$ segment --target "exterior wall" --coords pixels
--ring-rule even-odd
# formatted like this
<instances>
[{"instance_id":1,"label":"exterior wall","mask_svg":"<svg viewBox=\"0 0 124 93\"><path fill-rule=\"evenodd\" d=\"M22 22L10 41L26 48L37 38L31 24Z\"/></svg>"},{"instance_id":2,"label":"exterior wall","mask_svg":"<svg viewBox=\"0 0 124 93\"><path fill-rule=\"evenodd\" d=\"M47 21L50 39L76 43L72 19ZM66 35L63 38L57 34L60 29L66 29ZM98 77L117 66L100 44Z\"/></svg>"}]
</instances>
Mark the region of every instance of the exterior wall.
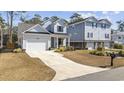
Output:
<instances>
[{"instance_id":1,"label":"exterior wall","mask_svg":"<svg viewBox=\"0 0 124 93\"><path fill-rule=\"evenodd\" d=\"M83 42L84 38L84 23L78 23L80 24L69 25L67 31L70 36L70 42Z\"/></svg>"},{"instance_id":2,"label":"exterior wall","mask_svg":"<svg viewBox=\"0 0 124 93\"><path fill-rule=\"evenodd\" d=\"M23 45L22 43L23 41L23 32L33 26L35 25L33 24L29 24L23 23L19 23L18 26L18 32L17 30L18 34L17 32L18 40L18 46L19 44L22 48Z\"/></svg>"},{"instance_id":3,"label":"exterior wall","mask_svg":"<svg viewBox=\"0 0 124 93\"><path fill-rule=\"evenodd\" d=\"M54 26L54 33L67 33L66 28L66 26L64 26L61 24L57 22ZM57 27L58 26L62 26L63 28L63 32L58 32Z\"/></svg>"},{"instance_id":4,"label":"exterior wall","mask_svg":"<svg viewBox=\"0 0 124 93\"><path fill-rule=\"evenodd\" d=\"M115 43L124 44L124 37L123 33L119 35L116 34L118 33L116 33L112 35L112 41ZM118 38L121 37L121 39Z\"/></svg>"},{"instance_id":5,"label":"exterior wall","mask_svg":"<svg viewBox=\"0 0 124 93\"><path fill-rule=\"evenodd\" d=\"M106 28L101 28L101 23L97 23L97 27L94 26L93 28L92 25L88 25L87 22L88 21L76 23L69 25L67 31L71 38L70 37L70 42L72 42L71 45L75 44L73 45L76 46L77 47L79 45L80 45L80 48L82 43L83 44L82 47L83 48L93 49L98 47L97 44L97 43L102 42L104 42L106 47L110 47L111 35L111 29L109 25L106 26ZM93 35L93 37L88 37L88 32L89 34L92 33ZM109 35L108 39L107 37L106 39L105 35ZM78 43L81 43L79 44L77 44L77 46L76 45L77 42ZM109 43L106 43L107 42Z\"/></svg>"},{"instance_id":6,"label":"exterior wall","mask_svg":"<svg viewBox=\"0 0 124 93\"><path fill-rule=\"evenodd\" d=\"M105 29L98 26L99 27L95 28L97 27L87 26L85 22L85 40L103 40L110 41L111 39L111 30L112 29L108 28ZM93 38L89 38L87 37L88 33L93 33ZM109 38L105 38L105 34L109 34Z\"/></svg>"},{"instance_id":7,"label":"exterior wall","mask_svg":"<svg viewBox=\"0 0 124 93\"><path fill-rule=\"evenodd\" d=\"M88 42L86 48L87 46L88 50L90 50L94 49L94 42Z\"/></svg>"},{"instance_id":8,"label":"exterior wall","mask_svg":"<svg viewBox=\"0 0 124 93\"><path fill-rule=\"evenodd\" d=\"M44 23L43 27L47 29L48 31L56 33L67 33L66 28L67 30L66 24L64 24L63 20L59 20L55 22L51 22L51 20L47 21L46 23ZM62 26L63 28L63 32L58 32L57 30L57 26Z\"/></svg>"},{"instance_id":9,"label":"exterior wall","mask_svg":"<svg viewBox=\"0 0 124 93\"><path fill-rule=\"evenodd\" d=\"M104 45L105 49L111 48L110 47L110 42L105 42Z\"/></svg>"},{"instance_id":10,"label":"exterior wall","mask_svg":"<svg viewBox=\"0 0 124 93\"><path fill-rule=\"evenodd\" d=\"M39 41L43 42L42 41L46 42L47 46L46 44L46 48L49 49L51 46L51 40L50 35L46 34L37 34L25 33L23 36L23 49L26 49L26 42L28 42L28 40L33 40L41 42Z\"/></svg>"}]
</instances>

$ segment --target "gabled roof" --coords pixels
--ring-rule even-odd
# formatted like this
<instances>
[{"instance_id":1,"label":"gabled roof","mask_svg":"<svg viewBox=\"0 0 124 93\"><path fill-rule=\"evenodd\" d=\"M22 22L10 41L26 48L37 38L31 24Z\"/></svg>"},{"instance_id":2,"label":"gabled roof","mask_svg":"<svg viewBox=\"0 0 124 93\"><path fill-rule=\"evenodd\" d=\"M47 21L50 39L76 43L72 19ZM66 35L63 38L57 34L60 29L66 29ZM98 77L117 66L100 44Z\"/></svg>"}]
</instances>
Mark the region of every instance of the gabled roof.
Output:
<instances>
[{"instance_id":1,"label":"gabled roof","mask_svg":"<svg viewBox=\"0 0 124 93\"><path fill-rule=\"evenodd\" d=\"M104 20L106 23L111 25L112 23L107 19L101 19L99 20L94 17L95 16L91 16L84 19L80 20L73 21L75 22L69 23L69 25L70 25L83 22L88 21L92 21L89 19L94 19L92 20L98 23L103 23Z\"/></svg>"},{"instance_id":2,"label":"gabled roof","mask_svg":"<svg viewBox=\"0 0 124 93\"><path fill-rule=\"evenodd\" d=\"M100 23L105 22L111 25L112 23L107 19L101 19L97 21Z\"/></svg>"},{"instance_id":3,"label":"gabled roof","mask_svg":"<svg viewBox=\"0 0 124 93\"><path fill-rule=\"evenodd\" d=\"M50 25L58 23L56 22L60 22L64 25L67 25L68 23L65 19L61 18L60 18L56 20L52 20L51 18L47 20L42 23L42 27L43 25L44 27L45 23L49 22L47 26L48 27ZM46 28L46 27L45 26L45 28Z\"/></svg>"},{"instance_id":4,"label":"gabled roof","mask_svg":"<svg viewBox=\"0 0 124 93\"><path fill-rule=\"evenodd\" d=\"M44 28L40 25L38 24L37 24L24 31L25 34L26 32L30 33L28 32L32 33L30 32L35 33L41 33L39 32L44 33L51 33L49 32ZM40 29L40 31L33 30L35 29L37 28L35 27L39 27Z\"/></svg>"},{"instance_id":5,"label":"gabled roof","mask_svg":"<svg viewBox=\"0 0 124 93\"><path fill-rule=\"evenodd\" d=\"M86 18L83 20L87 21L91 19L96 22L99 21L93 16L91 16Z\"/></svg>"},{"instance_id":6,"label":"gabled roof","mask_svg":"<svg viewBox=\"0 0 124 93\"><path fill-rule=\"evenodd\" d=\"M32 27L33 26L37 25L35 24L31 24L23 23L19 23L18 26L18 30L19 32L23 32Z\"/></svg>"}]
</instances>

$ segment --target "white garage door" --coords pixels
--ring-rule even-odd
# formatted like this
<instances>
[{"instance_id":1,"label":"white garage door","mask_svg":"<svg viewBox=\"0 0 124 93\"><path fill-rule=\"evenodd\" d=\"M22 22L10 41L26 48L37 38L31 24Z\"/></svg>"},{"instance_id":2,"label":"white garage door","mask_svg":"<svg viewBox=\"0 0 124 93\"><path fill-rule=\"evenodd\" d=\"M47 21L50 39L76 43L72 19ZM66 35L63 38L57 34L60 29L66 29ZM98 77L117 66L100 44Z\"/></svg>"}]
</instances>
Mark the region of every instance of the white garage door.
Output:
<instances>
[{"instance_id":1,"label":"white garage door","mask_svg":"<svg viewBox=\"0 0 124 93\"><path fill-rule=\"evenodd\" d=\"M26 44L26 51L29 52L41 52L46 50L47 42L40 41L36 41L30 40L31 41L27 41Z\"/></svg>"}]
</instances>

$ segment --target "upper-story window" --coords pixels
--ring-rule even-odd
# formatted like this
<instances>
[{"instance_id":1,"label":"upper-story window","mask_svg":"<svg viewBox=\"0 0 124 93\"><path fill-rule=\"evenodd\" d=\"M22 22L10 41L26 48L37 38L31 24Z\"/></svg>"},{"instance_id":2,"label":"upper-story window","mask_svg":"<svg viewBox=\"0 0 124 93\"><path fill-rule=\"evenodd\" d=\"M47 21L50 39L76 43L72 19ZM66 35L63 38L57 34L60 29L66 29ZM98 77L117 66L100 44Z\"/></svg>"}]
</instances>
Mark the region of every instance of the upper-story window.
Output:
<instances>
[{"instance_id":1,"label":"upper-story window","mask_svg":"<svg viewBox=\"0 0 124 93\"><path fill-rule=\"evenodd\" d=\"M92 23L92 27L97 27L97 23L93 22Z\"/></svg>"},{"instance_id":2,"label":"upper-story window","mask_svg":"<svg viewBox=\"0 0 124 93\"><path fill-rule=\"evenodd\" d=\"M90 37L93 38L93 33L90 33Z\"/></svg>"},{"instance_id":3,"label":"upper-story window","mask_svg":"<svg viewBox=\"0 0 124 93\"><path fill-rule=\"evenodd\" d=\"M63 32L63 27L61 26L57 26L57 31L59 32Z\"/></svg>"},{"instance_id":4,"label":"upper-story window","mask_svg":"<svg viewBox=\"0 0 124 93\"><path fill-rule=\"evenodd\" d=\"M89 33L88 31L87 36L87 38L93 38L93 33Z\"/></svg>"},{"instance_id":5,"label":"upper-story window","mask_svg":"<svg viewBox=\"0 0 124 93\"><path fill-rule=\"evenodd\" d=\"M121 39L121 36L119 36L118 39Z\"/></svg>"},{"instance_id":6,"label":"upper-story window","mask_svg":"<svg viewBox=\"0 0 124 93\"><path fill-rule=\"evenodd\" d=\"M88 31L87 36L88 39L90 37L90 33Z\"/></svg>"},{"instance_id":7,"label":"upper-story window","mask_svg":"<svg viewBox=\"0 0 124 93\"><path fill-rule=\"evenodd\" d=\"M101 24L101 28L105 28L104 29L108 26L105 24Z\"/></svg>"},{"instance_id":8,"label":"upper-story window","mask_svg":"<svg viewBox=\"0 0 124 93\"><path fill-rule=\"evenodd\" d=\"M109 34L105 34L105 38L109 38Z\"/></svg>"}]
</instances>

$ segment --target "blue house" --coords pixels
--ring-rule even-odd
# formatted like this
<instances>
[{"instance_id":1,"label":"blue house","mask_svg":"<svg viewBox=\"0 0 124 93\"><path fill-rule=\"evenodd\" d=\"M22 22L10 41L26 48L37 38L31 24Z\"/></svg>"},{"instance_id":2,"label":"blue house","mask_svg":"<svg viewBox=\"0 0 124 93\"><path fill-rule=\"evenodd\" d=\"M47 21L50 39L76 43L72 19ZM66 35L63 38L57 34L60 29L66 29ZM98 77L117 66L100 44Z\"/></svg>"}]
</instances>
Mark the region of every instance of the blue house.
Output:
<instances>
[{"instance_id":1,"label":"blue house","mask_svg":"<svg viewBox=\"0 0 124 93\"><path fill-rule=\"evenodd\" d=\"M103 47L108 48L110 47L111 37L111 22L109 20L105 19L101 19L99 20L92 16L84 19L82 19L77 21L75 17L74 20L71 22L69 24L67 28L67 31L70 37L70 45L76 48L87 49L95 49L99 46Z\"/></svg>"}]
</instances>

